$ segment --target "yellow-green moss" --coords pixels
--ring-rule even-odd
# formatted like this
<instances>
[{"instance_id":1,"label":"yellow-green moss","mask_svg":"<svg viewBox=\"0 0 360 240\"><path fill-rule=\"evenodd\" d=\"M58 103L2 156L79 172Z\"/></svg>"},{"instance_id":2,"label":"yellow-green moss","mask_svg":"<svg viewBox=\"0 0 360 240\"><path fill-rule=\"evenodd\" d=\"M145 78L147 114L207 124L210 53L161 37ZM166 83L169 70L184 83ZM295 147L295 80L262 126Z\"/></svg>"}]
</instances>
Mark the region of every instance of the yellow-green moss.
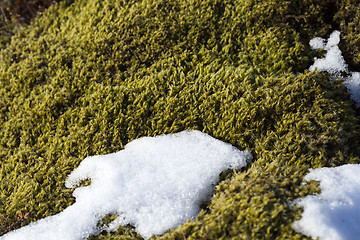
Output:
<instances>
[{"instance_id":1,"label":"yellow-green moss","mask_svg":"<svg viewBox=\"0 0 360 240\"><path fill-rule=\"evenodd\" d=\"M24 224L58 213L74 202L71 191L64 186L65 177L87 156L118 151L127 143L139 137L178 132L184 129L198 129L242 149L248 149L254 156L254 162L248 168L233 174L219 185L207 208L200 213L196 220L190 221L160 237L164 239L230 239L298 239L304 237L291 229L291 222L300 218L301 210L289 205L292 200L318 190L315 185L300 186L302 179L308 168L338 165L359 162L360 146L359 141L360 125L354 109L354 104L339 79L330 84L328 74L310 73L306 71L316 53L309 49L308 40L318 34L323 37L336 27L336 21L346 24L356 23L345 10L337 12L343 6L340 1L246 1L190 0L170 1L148 0L116 1L80 0L62 2L53 6L25 29L21 30L1 52L0 72L0 214L15 221L18 211L31 212L31 217ZM115 233L104 233L91 239L130 239L139 238L132 228L124 226ZM356 42L347 40L349 48L346 52L356 63ZM342 36L346 39L352 39L353 31L349 28ZM359 9L359 4L349 2L349 9ZM334 13L335 18L329 18L327 13Z\"/></svg>"}]
</instances>

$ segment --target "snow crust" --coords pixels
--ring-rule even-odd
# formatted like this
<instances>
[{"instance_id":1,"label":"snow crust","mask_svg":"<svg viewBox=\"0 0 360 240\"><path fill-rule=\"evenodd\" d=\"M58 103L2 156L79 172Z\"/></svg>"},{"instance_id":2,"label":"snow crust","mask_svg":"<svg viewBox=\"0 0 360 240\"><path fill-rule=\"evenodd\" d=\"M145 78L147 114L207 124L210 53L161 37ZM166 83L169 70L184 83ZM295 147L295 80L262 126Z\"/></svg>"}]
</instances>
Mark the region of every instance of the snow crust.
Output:
<instances>
[{"instance_id":1,"label":"snow crust","mask_svg":"<svg viewBox=\"0 0 360 240\"><path fill-rule=\"evenodd\" d=\"M240 151L236 148L199 131L184 131L176 134L153 137L144 137L128 143L122 151L106 155L89 157L83 160L78 168L69 175L65 185L69 188L76 188L73 194L77 202L60 213L43 219L0 237L1 240L23 239L32 240L52 239L71 240L85 239L89 236L98 234L103 230L115 230L121 225L131 224L145 238L149 238L154 234L162 234L169 229L173 228L196 216L199 211L199 204L210 196L221 172L230 168L236 169L245 166L252 157L248 151ZM100 228L96 226L102 218L110 214L119 215L108 227ZM78 186L81 181L89 178L92 183L88 186Z\"/></svg>"},{"instance_id":2,"label":"snow crust","mask_svg":"<svg viewBox=\"0 0 360 240\"><path fill-rule=\"evenodd\" d=\"M293 227L295 230L313 238L314 239L318 237L321 240L351 240L358 239L360 234L360 166L356 163L333 168L323 168L311 170L309 174L305 176L304 180L311 180L320 181L321 194L317 195L312 195L296 201L296 205L304 207L304 211L300 220L293 223Z\"/></svg>"},{"instance_id":3,"label":"snow crust","mask_svg":"<svg viewBox=\"0 0 360 240\"><path fill-rule=\"evenodd\" d=\"M357 107L360 107L360 72L352 72L348 70L348 66L343 58L342 53L338 46L340 39L340 31L334 31L330 36L326 43L325 39L319 37L312 39L309 43L312 49L324 49L326 52L325 57L320 59L316 58L313 65L308 69L313 72L316 68L320 72L325 71L333 75L334 78L341 78L345 79L344 84L347 88L350 94L352 99L357 103ZM347 77L342 77L341 73L346 76Z\"/></svg>"}]
</instances>

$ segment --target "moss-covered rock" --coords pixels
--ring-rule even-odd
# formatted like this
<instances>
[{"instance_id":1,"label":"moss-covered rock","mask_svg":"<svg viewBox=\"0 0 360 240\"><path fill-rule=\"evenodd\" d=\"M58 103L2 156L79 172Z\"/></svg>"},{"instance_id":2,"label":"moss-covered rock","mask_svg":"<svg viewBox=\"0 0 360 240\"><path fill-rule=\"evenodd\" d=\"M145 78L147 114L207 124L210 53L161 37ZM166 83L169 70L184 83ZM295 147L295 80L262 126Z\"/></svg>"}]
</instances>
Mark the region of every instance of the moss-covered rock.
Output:
<instances>
[{"instance_id":1,"label":"moss-covered rock","mask_svg":"<svg viewBox=\"0 0 360 240\"><path fill-rule=\"evenodd\" d=\"M254 155L254 162L246 169L228 175L216 188L216 193L195 220L186 223L160 237L164 239L240 239L295 239L305 237L291 229L291 223L301 217L301 210L289 204L296 198L317 191L316 185L301 186L302 178L309 168L359 162L360 146L360 121L355 112L354 105L339 79L330 84L328 75L306 71L316 53L310 50L307 42L314 36L326 37L337 26L341 27L345 53L356 66L358 57L355 27L358 19L353 17L360 5L354 1L333 1L246 1L190 0L170 1L148 0L115 1L83 0L75 1L65 0L53 6L16 35L1 53L0 71L0 214L15 222L20 210L32 214L22 225L59 212L74 202L71 191L64 186L65 177L87 156L118 151L128 142L139 137L178 132L184 129L198 129L241 149L247 149ZM131 227L123 226L115 233L104 233L91 239L133 239L140 238ZM4 227L3 234L10 229Z\"/></svg>"}]
</instances>

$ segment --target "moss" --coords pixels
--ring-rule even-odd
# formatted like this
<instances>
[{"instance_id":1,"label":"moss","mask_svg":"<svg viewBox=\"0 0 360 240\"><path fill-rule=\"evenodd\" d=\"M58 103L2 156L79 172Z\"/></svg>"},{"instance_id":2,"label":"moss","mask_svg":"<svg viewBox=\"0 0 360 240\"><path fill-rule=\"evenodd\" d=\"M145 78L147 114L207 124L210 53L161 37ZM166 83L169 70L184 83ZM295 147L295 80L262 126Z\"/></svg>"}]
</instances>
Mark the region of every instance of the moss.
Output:
<instances>
[{"instance_id":1,"label":"moss","mask_svg":"<svg viewBox=\"0 0 360 240\"><path fill-rule=\"evenodd\" d=\"M359 4L355 1L347 0L349 1L341 1L339 8L339 10L335 16L337 23L338 21L339 29L342 34L342 43L339 45L344 53L344 57L348 64L351 70L360 71L360 39L359 35L360 31L359 26L360 22L359 11Z\"/></svg>"},{"instance_id":2,"label":"moss","mask_svg":"<svg viewBox=\"0 0 360 240\"><path fill-rule=\"evenodd\" d=\"M6 47L11 40L11 37L18 31L21 26L21 25L14 20L12 19L8 19L0 14L0 49L2 49ZM1 7L0 10L1 12Z\"/></svg>"},{"instance_id":3,"label":"moss","mask_svg":"<svg viewBox=\"0 0 360 240\"><path fill-rule=\"evenodd\" d=\"M318 191L315 185L301 186L302 178L309 168L359 162L360 145L358 136L360 132L359 118L355 114L354 105L340 79L329 85L329 75L306 72L315 54L308 46L309 39L318 35L324 37L338 26L343 26L343 37L350 46L345 52L353 62L357 62L355 32L349 27L358 20L351 17L358 4L349 1L347 9L340 1L219 1L215 0L197 1L168 1L146 0L118 1L72 1L68 0L52 6L26 28L21 29L1 52L0 69L0 215L9 216L9 221L16 222L18 211L30 212L30 216L23 224L60 212L75 201L64 185L65 177L87 156L118 151L135 138L177 132L184 129L198 129L239 148L251 151L255 160L248 168L225 176L208 205L196 218L158 238L171 239L217 239L244 238L265 239L304 238L301 234L294 232L290 226L293 221L300 218L301 210L288 204L296 198ZM130 239L141 238L128 225L113 233L105 233L91 239ZM334 13L334 18L329 18L327 13Z\"/></svg>"}]
</instances>

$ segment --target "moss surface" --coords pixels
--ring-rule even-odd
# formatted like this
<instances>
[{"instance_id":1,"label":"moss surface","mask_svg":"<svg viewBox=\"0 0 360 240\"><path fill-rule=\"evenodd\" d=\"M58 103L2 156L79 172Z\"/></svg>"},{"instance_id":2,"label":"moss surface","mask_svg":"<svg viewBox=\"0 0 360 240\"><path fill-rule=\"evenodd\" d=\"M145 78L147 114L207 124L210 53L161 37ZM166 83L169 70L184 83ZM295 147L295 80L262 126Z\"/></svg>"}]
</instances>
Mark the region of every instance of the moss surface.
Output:
<instances>
[{"instance_id":1,"label":"moss surface","mask_svg":"<svg viewBox=\"0 0 360 240\"><path fill-rule=\"evenodd\" d=\"M309 49L308 41L315 36L326 37L335 29L340 29L344 54L355 70L359 65L359 5L356 1L308 0L304 1L186 0L169 1L147 0L112 1L108 0L64 0L46 11L26 28L20 30L0 54L0 214L16 222L19 211L31 213L22 225L58 213L74 202L70 190L65 188L64 182L68 174L87 156L110 153L121 150L125 144L136 138L176 132L186 129L197 129L242 149L247 149L254 155L254 162L246 169L229 174L216 188L216 193L196 218L159 237L163 239L250 239L298 239L306 237L293 231L290 224L301 216L301 209L288 205L293 199L318 191L316 184L301 186L302 178L309 168L360 162L360 122L346 89L339 79L330 84L328 74L310 73L306 70L317 53ZM103 233L90 239L140 239L131 227L124 226L114 233ZM3 227L1 235L10 229Z\"/></svg>"}]
</instances>

